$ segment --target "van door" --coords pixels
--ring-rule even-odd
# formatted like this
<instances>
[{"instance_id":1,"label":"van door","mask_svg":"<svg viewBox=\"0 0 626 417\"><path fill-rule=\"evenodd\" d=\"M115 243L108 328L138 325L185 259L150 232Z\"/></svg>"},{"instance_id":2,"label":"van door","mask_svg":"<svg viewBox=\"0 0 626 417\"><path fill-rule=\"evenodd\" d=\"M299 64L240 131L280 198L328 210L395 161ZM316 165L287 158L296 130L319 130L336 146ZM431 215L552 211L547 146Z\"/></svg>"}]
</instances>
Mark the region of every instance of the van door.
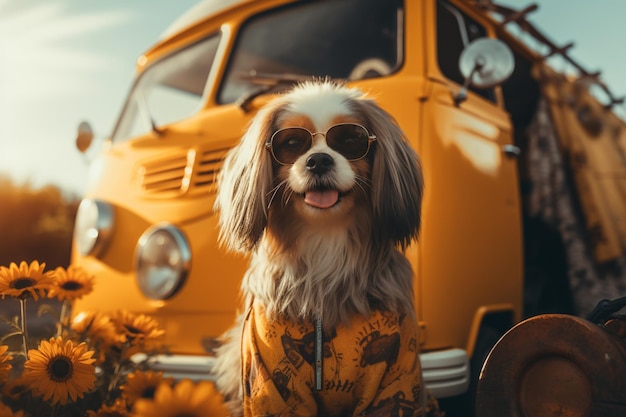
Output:
<instances>
[{"instance_id":1,"label":"van door","mask_svg":"<svg viewBox=\"0 0 626 417\"><path fill-rule=\"evenodd\" d=\"M423 108L423 146L421 153L426 176L426 188L421 246L421 299L422 316L427 325L427 344L429 348L445 348L453 339L457 347L466 348L471 356L474 342L467 339L479 306L503 306L519 312L522 300L522 260L520 214L516 160L504 154L505 145L512 145L512 129L509 115L503 110L498 89L479 90L470 88L465 101L455 105L454 96L460 89L464 80L457 65L461 51L472 40L490 35L486 25L477 17L472 17L451 2L439 0L426 2L427 58L428 93Z\"/></svg>"}]
</instances>

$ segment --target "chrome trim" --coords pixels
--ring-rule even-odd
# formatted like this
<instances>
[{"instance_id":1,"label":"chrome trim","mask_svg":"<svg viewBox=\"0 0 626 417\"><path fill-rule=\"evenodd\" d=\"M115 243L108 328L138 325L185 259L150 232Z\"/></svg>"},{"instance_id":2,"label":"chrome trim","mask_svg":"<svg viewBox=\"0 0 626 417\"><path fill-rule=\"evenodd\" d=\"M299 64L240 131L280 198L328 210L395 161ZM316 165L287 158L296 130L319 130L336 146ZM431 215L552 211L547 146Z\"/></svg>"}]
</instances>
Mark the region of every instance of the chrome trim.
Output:
<instances>
[{"instance_id":1,"label":"chrome trim","mask_svg":"<svg viewBox=\"0 0 626 417\"><path fill-rule=\"evenodd\" d=\"M146 361L145 354L138 354L132 357L135 362L147 364L151 370L163 372L165 377L172 377L178 380L187 378L196 381L209 380L214 382L215 378L210 373L215 361L214 357L203 355L167 355L163 354L154 356Z\"/></svg>"},{"instance_id":2,"label":"chrome trim","mask_svg":"<svg viewBox=\"0 0 626 417\"><path fill-rule=\"evenodd\" d=\"M504 153L507 157L514 158L518 157L521 155L521 151L520 147L510 144L506 144L502 146L502 149Z\"/></svg>"},{"instance_id":3,"label":"chrome trim","mask_svg":"<svg viewBox=\"0 0 626 417\"><path fill-rule=\"evenodd\" d=\"M443 398L455 396L465 393L469 389L470 375L470 371L469 360L466 351L459 349L449 349L441 351L429 352L420 354L421 363L423 376L426 387L436 398Z\"/></svg>"},{"instance_id":4,"label":"chrome trim","mask_svg":"<svg viewBox=\"0 0 626 417\"><path fill-rule=\"evenodd\" d=\"M468 391L470 378L469 365L469 360L466 352L461 349L450 349L442 351L430 352L420 354L423 376L426 387L436 398L445 398L463 394ZM215 358L211 356L175 355L158 355L150 359L147 363L151 369L164 372L164 375L178 379L188 378L196 381L203 380L216 380L210 372L215 362Z\"/></svg>"}]
</instances>

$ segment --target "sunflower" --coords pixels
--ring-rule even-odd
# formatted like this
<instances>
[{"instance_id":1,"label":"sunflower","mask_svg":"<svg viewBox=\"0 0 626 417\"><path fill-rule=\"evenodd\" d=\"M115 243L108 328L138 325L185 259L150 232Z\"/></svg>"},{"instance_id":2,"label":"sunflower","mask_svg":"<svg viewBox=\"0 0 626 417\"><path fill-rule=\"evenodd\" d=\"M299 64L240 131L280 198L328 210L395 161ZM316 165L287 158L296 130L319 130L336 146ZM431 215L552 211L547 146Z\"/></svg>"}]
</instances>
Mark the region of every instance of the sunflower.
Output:
<instances>
[{"instance_id":1,"label":"sunflower","mask_svg":"<svg viewBox=\"0 0 626 417\"><path fill-rule=\"evenodd\" d=\"M0 383L6 381L7 381L12 366L9 362L14 358L10 355L6 354L7 350L8 350L8 346L4 345L0 345Z\"/></svg>"},{"instance_id":2,"label":"sunflower","mask_svg":"<svg viewBox=\"0 0 626 417\"><path fill-rule=\"evenodd\" d=\"M23 411L19 411L13 412L11 408L4 404L0 402L0 417L23 417L24 413Z\"/></svg>"},{"instance_id":3,"label":"sunflower","mask_svg":"<svg viewBox=\"0 0 626 417\"><path fill-rule=\"evenodd\" d=\"M30 388L27 381L22 377L17 378L8 380L2 387L1 392L2 398L11 400L16 401L20 399L23 394L30 391Z\"/></svg>"},{"instance_id":4,"label":"sunflower","mask_svg":"<svg viewBox=\"0 0 626 417\"><path fill-rule=\"evenodd\" d=\"M31 297L36 300L45 293L53 283L53 272L44 272L45 264L34 261L29 264L23 260L19 266L12 262L8 268L4 266L0 266L0 294L3 298L7 296L24 299Z\"/></svg>"},{"instance_id":5,"label":"sunflower","mask_svg":"<svg viewBox=\"0 0 626 417\"><path fill-rule=\"evenodd\" d=\"M110 406L103 404L98 411L87 410L87 417L130 417L130 414L127 409L126 402L122 399L119 398L115 400L114 404Z\"/></svg>"},{"instance_id":6,"label":"sunflower","mask_svg":"<svg viewBox=\"0 0 626 417\"><path fill-rule=\"evenodd\" d=\"M74 317L71 324L71 328L83 339L91 340L95 343L107 347L117 345L122 343L124 339L123 335L117 333L117 329L114 323L109 316L99 312L81 312Z\"/></svg>"},{"instance_id":7,"label":"sunflower","mask_svg":"<svg viewBox=\"0 0 626 417\"><path fill-rule=\"evenodd\" d=\"M173 382L173 378L163 378L163 372L145 371L146 372L138 370L128 375L126 383L121 386L121 389L124 397L130 405L134 404L138 399L153 399L157 388L163 381L171 385Z\"/></svg>"},{"instance_id":8,"label":"sunflower","mask_svg":"<svg viewBox=\"0 0 626 417\"><path fill-rule=\"evenodd\" d=\"M223 399L216 391L212 382L202 381L195 384L190 379L184 379L173 387L169 384L165 383L160 384L156 391L153 400L141 399L136 401L133 411L133 417L205 417L228 416L227 411L223 403Z\"/></svg>"},{"instance_id":9,"label":"sunflower","mask_svg":"<svg viewBox=\"0 0 626 417\"><path fill-rule=\"evenodd\" d=\"M117 324L118 328L125 336L127 341L132 345L141 345L147 342L154 341L160 338L165 333L164 330L160 329L157 321L149 316L141 314L137 315L126 311L120 311L112 320Z\"/></svg>"},{"instance_id":10,"label":"sunflower","mask_svg":"<svg viewBox=\"0 0 626 417\"><path fill-rule=\"evenodd\" d=\"M93 290L94 276L88 274L82 269L72 265L67 270L61 267L57 267L54 272L54 284L51 288L48 296L51 298L55 297L60 301L68 300L69 301L74 301L89 293Z\"/></svg>"},{"instance_id":11,"label":"sunflower","mask_svg":"<svg viewBox=\"0 0 626 417\"><path fill-rule=\"evenodd\" d=\"M74 402L88 391L93 389L96 376L92 356L94 352L87 350L87 345L83 342L76 346L70 341L63 342L62 337L52 338L48 341L42 341L37 350L33 349L29 350L28 359L24 365L24 377L31 387L35 395L43 395L45 401L49 401L53 405L59 403L63 405L68 402L68 397Z\"/></svg>"}]
</instances>

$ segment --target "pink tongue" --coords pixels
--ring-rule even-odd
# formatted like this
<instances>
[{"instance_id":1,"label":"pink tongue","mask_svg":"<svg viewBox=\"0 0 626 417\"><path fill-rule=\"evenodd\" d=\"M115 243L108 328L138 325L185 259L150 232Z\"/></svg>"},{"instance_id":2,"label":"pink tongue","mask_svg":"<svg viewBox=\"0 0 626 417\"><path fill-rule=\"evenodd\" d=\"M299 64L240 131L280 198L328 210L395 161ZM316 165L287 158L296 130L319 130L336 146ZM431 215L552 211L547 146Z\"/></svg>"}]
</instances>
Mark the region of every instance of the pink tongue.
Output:
<instances>
[{"instance_id":1,"label":"pink tongue","mask_svg":"<svg viewBox=\"0 0 626 417\"><path fill-rule=\"evenodd\" d=\"M339 194L337 190L328 190L324 191L309 191L305 193L305 203L314 207L323 209L332 207L338 200Z\"/></svg>"}]
</instances>

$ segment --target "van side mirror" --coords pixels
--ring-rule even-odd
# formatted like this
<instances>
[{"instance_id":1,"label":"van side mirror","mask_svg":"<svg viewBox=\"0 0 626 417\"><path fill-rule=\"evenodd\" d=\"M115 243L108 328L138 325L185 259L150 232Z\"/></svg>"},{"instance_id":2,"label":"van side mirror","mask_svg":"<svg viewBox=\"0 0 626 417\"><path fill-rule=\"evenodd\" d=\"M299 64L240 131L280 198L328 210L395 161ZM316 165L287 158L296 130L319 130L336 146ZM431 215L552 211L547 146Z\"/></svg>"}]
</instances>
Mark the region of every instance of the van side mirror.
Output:
<instances>
[{"instance_id":1,"label":"van side mirror","mask_svg":"<svg viewBox=\"0 0 626 417\"><path fill-rule=\"evenodd\" d=\"M471 42L462 52L459 59L459 68L465 80L464 84L460 91L454 96L455 104L459 104L467 98L467 88L471 85L477 88L490 88L503 82L511 76L515 66L514 56L509 47L503 42L497 39L485 38L481 38Z\"/></svg>"},{"instance_id":2,"label":"van side mirror","mask_svg":"<svg viewBox=\"0 0 626 417\"><path fill-rule=\"evenodd\" d=\"M82 153L86 152L91 145L93 141L94 135L91 126L88 122L84 121L79 124L76 139L76 146L78 150Z\"/></svg>"}]
</instances>

